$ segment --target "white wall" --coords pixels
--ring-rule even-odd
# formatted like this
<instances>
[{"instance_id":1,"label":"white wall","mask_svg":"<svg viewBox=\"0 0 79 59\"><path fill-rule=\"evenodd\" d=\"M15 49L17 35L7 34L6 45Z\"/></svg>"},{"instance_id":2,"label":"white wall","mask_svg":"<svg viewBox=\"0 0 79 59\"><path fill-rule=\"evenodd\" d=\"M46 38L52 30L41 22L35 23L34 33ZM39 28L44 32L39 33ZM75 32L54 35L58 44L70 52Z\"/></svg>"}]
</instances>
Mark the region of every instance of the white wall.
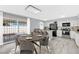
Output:
<instances>
[{"instance_id":1,"label":"white wall","mask_svg":"<svg viewBox=\"0 0 79 59\"><path fill-rule=\"evenodd\" d=\"M0 11L0 45L4 44L3 43L3 12Z\"/></svg>"},{"instance_id":2,"label":"white wall","mask_svg":"<svg viewBox=\"0 0 79 59\"><path fill-rule=\"evenodd\" d=\"M43 22L39 22L39 27L40 29L44 29L44 23Z\"/></svg>"},{"instance_id":3,"label":"white wall","mask_svg":"<svg viewBox=\"0 0 79 59\"><path fill-rule=\"evenodd\" d=\"M27 34L30 34L30 18L27 18Z\"/></svg>"},{"instance_id":4,"label":"white wall","mask_svg":"<svg viewBox=\"0 0 79 59\"><path fill-rule=\"evenodd\" d=\"M42 29L44 26L44 21L35 19L34 18L31 18L30 22L31 21L30 25L30 29L32 33L35 28L40 28ZM41 22L43 26L41 27L41 23L40 25Z\"/></svg>"}]
</instances>

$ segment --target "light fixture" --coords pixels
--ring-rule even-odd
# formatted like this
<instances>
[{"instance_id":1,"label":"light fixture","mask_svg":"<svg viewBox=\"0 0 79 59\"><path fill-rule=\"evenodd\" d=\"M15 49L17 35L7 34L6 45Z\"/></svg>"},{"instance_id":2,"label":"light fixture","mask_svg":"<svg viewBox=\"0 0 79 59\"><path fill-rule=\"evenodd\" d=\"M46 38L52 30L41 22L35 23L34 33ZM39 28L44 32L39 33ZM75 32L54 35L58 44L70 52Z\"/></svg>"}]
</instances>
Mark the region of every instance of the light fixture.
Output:
<instances>
[{"instance_id":1,"label":"light fixture","mask_svg":"<svg viewBox=\"0 0 79 59\"><path fill-rule=\"evenodd\" d=\"M64 18L66 16L62 15L61 18Z\"/></svg>"},{"instance_id":2,"label":"light fixture","mask_svg":"<svg viewBox=\"0 0 79 59\"><path fill-rule=\"evenodd\" d=\"M34 6L30 5L28 5L25 9L26 11L37 14L37 13L41 12L41 10Z\"/></svg>"}]
</instances>

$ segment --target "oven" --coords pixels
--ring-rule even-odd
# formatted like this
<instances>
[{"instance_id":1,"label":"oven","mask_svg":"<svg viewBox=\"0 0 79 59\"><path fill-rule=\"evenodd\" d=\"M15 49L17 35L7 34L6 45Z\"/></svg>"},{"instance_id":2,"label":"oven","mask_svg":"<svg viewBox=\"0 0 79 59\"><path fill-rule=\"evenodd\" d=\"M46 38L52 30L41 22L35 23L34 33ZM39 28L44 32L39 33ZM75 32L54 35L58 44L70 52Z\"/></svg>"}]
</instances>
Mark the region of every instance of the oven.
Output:
<instances>
[{"instance_id":1,"label":"oven","mask_svg":"<svg viewBox=\"0 0 79 59\"><path fill-rule=\"evenodd\" d=\"M63 29L62 30L62 35L70 35L70 28L65 28Z\"/></svg>"}]
</instances>

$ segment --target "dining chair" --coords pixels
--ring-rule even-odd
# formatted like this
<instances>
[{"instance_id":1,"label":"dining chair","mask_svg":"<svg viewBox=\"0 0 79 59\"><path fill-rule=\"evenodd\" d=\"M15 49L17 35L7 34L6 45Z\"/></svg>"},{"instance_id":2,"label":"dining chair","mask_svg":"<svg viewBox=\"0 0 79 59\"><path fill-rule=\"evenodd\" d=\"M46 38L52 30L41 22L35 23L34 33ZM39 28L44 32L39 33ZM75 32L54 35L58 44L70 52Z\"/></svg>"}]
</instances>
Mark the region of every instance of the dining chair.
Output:
<instances>
[{"instance_id":1,"label":"dining chair","mask_svg":"<svg viewBox=\"0 0 79 59\"><path fill-rule=\"evenodd\" d=\"M30 41L24 38L27 38L25 37L19 36L16 41L16 49L18 44L20 47L20 54L33 54L35 52L37 55L37 51L33 43Z\"/></svg>"},{"instance_id":2,"label":"dining chair","mask_svg":"<svg viewBox=\"0 0 79 59\"><path fill-rule=\"evenodd\" d=\"M49 48L48 43L49 45L49 39L48 32L47 31L43 31L43 35L42 33L43 37L40 41L40 54L41 52L41 46L45 46L47 50L48 54L49 52Z\"/></svg>"}]
</instances>

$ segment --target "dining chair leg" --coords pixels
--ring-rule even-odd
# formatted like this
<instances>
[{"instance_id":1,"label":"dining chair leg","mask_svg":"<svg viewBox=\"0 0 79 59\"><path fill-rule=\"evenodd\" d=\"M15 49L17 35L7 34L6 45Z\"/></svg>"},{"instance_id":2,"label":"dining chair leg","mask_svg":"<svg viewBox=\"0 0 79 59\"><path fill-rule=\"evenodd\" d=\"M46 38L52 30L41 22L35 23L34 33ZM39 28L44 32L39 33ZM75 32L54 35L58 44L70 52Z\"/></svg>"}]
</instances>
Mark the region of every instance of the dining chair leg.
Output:
<instances>
[{"instance_id":1,"label":"dining chair leg","mask_svg":"<svg viewBox=\"0 0 79 59\"><path fill-rule=\"evenodd\" d=\"M47 46L46 45L47 53L49 53L49 47Z\"/></svg>"},{"instance_id":2,"label":"dining chair leg","mask_svg":"<svg viewBox=\"0 0 79 59\"><path fill-rule=\"evenodd\" d=\"M16 51L17 47L15 47L15 53L16 55Z\"/></svg>"},{"instance_id":3,"label":"dining chair leg","mask_svg":"<svg viewBox=\"0 0 79 59\"><path fill-rule=\"evenodd\" d=\"M17 49L17 44L15 48L15 54Z\"/></svg>"},{"instance_id":4,"label":"dining chair leg","mask_svg":"<svg viewBox=\"0 0 79 59\"><path fill-rule=\"evenodd\" d=\"M41 46L40 44L40 49L39 53L41 54Z\"/></svg>"},{"instance_id":5,"label":"dining chair leg","mask_svg":"<svg viewBox=\"0 0 79 59\"><path fill-rule=\"evenodd\" d=\"M37 55L38 53L36 49L34 45L34 50Z\"/></svg>"}]
</instances>

